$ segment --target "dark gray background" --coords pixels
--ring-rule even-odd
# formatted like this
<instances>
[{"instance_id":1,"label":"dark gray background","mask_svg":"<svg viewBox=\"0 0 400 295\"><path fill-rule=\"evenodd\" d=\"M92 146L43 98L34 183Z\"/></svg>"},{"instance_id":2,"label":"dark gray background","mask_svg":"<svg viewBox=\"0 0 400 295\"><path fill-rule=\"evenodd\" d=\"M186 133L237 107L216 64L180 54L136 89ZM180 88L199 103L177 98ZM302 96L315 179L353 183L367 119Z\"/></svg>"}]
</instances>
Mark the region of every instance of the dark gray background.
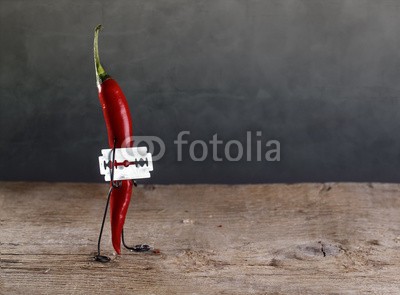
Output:
<instances>
[{"instance_id":1,"label":"dark gray background","mask_svg":"<svg viewBox=\"0 0 400 295\"><path fill-rule=\"evenodd\" d=\"M108 71L122 86L132 109L135 135L158 135L167 143L167 154L156 164L152 179L146 182L161 183L227 183L333 181L371 181L400 182L400 116L400 2L396 0L266 0L258 1L232 0L70 1L49 0L37 1L0 0L0 140L1 180L82 181L102 181L97 165L99 150L107 146L106 130L97 96L92 55L93 28L100 22L105 26L100 39L100 51L103 63ZM237 139L245 142L246 131L263 131L263 140L276 139L281 141L281 162L213 162L210 157L203 163L189 161L187 145L183 162L176 162L176 148L173 142L180 130L189 130L192 135L185 137L191 141L197 139L210 140L216 132L222 140Z\"/></svg>"}]
</instances>

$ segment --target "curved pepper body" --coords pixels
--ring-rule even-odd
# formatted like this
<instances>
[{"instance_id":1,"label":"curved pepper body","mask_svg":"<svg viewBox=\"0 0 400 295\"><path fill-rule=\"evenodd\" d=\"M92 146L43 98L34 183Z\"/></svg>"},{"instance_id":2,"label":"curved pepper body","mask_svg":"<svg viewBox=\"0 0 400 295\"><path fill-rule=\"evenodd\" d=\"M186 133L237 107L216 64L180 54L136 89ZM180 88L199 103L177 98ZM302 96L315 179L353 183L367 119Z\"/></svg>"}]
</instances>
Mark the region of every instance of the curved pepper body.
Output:
<instances>
[{"instance_id":1,"label":"curved pepper body","mask_svg":"<svg viewBox=\"0 0 400 295\"><path fill-rule=\"evenodd\" d=\"M133 136L131 115L126 98L118 84L114 79L109 78L99 85L99 96L106 124L108 136L109 145L111 149L114 147L114 139L116 148L127 147L133 147L133 142L132 140ZM118 254L120 254L121 242L121 235L130 201L132 193L132 188L133 184L131 180L122 180L120 186L113 189L110 198L110 213L112 240L113 247Z\"/></svg>"}]
</instances>

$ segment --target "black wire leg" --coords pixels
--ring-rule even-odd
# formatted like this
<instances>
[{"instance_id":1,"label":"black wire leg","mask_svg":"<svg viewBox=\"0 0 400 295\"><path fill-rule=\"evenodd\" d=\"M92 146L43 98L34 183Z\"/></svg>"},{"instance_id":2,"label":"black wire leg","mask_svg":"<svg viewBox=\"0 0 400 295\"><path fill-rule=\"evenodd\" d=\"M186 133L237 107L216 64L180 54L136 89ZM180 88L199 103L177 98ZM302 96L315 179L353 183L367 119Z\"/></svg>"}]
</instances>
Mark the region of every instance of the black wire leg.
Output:
<instances>
[{"instance_id":1,"label":"black wire leg","mask_svg":"<svg viewBox=\"0 0 400 295\"><path fill-rule=\"evenodd\" d=\"M111 186L108 194L107 201L104 213L101 227L100 232L98 239L98 246L97 255L94 257L95 261L102 262L102 263L109 262L110 260L110 258L106 256L101 255L101 252L100 247L103 230L107 213L110 199L111 193L114 187L112 186Z\"/></svg>"},{"instance_id":2,"label":"black wire leg","mask_svg":"<svg viewBox=\"0 0 400 295\"><path fill-rule=\"evenodd\" d=\"M111 186L108 193L107 201L104 213L101 227L98 240L98 248L97 255L94 257L95 261L101 262L104 263L109 262L111 259L107 256L101 255L101 251L100 248L102 235L109 204L111 194L113 189L119 187L119 186L118 182L113 182L114 176L114 172L115 152L115 148L116 140L114 139L113 153L112 157L111 172Z\"/></svg>"},{"instance_id":3,"label":"black wire leg","mask_svg":"<svg viewBox=\"0 0 400 295\"><path fill-rule=\"evenodd\" d=\"M133 246L135 247L130 247L126 245L124 238L124 231L122 228L122 240L123 246L127 249L131 251L138 252L147 252L151 250L151 247L149 245L145 244L140 244Z\"/></svg>"},{"instance_id":4,"label":"black wire leg","mask_svg":"<svg viewBox=\"0 0 400 295\"><path fill-rule=\"evenodd\" d=\"M139 244L132 247L127 246L126 242L125 244L124 233L124 229L122 229L122 240L123 246L127 249L131 251L138 252L146 252L151 250L150 246L145 244ZM134 181L133 179L133 183L136 188L137 185L136 181Z\"/></svg>"}]
</instances>

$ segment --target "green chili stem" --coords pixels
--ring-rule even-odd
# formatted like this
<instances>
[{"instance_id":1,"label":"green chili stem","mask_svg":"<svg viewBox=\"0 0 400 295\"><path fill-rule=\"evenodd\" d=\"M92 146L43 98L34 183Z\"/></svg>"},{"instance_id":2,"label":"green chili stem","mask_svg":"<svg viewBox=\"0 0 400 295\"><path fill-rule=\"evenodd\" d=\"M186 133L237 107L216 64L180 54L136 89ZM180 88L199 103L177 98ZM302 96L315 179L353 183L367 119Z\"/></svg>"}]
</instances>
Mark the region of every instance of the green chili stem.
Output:
<instances>
[{"instance_id":1,"label":"green chili stem","mask_svg":"<svg viewBox=\"0 0 400 295\"><path fill-rule=\"evenodd\" d=\"M102 26L100 23L95 29L94 36L94 59L96 74L96 81L98 86L100 86L102 82L104 82L109 76L101 65L100 60L98 48L98 41L99 31L101 30Z\"/></svg>"}]
</instances>

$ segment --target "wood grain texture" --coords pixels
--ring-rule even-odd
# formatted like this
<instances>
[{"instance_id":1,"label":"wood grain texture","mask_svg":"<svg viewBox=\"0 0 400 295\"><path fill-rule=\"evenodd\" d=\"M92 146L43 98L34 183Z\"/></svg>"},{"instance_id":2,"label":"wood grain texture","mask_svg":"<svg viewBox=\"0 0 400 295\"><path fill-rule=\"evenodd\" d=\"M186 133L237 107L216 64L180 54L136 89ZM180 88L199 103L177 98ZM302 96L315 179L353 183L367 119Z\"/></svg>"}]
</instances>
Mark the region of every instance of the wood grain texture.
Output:
<instances>
[{"instance_id":1,"label":"wood grain texture","mask_svg":"<svg viewBox=\"0 0 400 295\"><path fill-rule=\"evenodd\" d=\"M147 243L160 250L160 254L131 253L125 250L120 257L113 254L107 222L103 243L104 253L112 256L112 262L105 264L94 262L92 258L96 250L96 242L106 198L107 186L102 184L78 184L14 183L2 182L0 190L0 294L175 294L400 294L400 184L332 184L254 185L228 186L223 185L145 186L136 188L127 218L125 230L127 239L131 244Z\"/></svg>"}]
</instances>

